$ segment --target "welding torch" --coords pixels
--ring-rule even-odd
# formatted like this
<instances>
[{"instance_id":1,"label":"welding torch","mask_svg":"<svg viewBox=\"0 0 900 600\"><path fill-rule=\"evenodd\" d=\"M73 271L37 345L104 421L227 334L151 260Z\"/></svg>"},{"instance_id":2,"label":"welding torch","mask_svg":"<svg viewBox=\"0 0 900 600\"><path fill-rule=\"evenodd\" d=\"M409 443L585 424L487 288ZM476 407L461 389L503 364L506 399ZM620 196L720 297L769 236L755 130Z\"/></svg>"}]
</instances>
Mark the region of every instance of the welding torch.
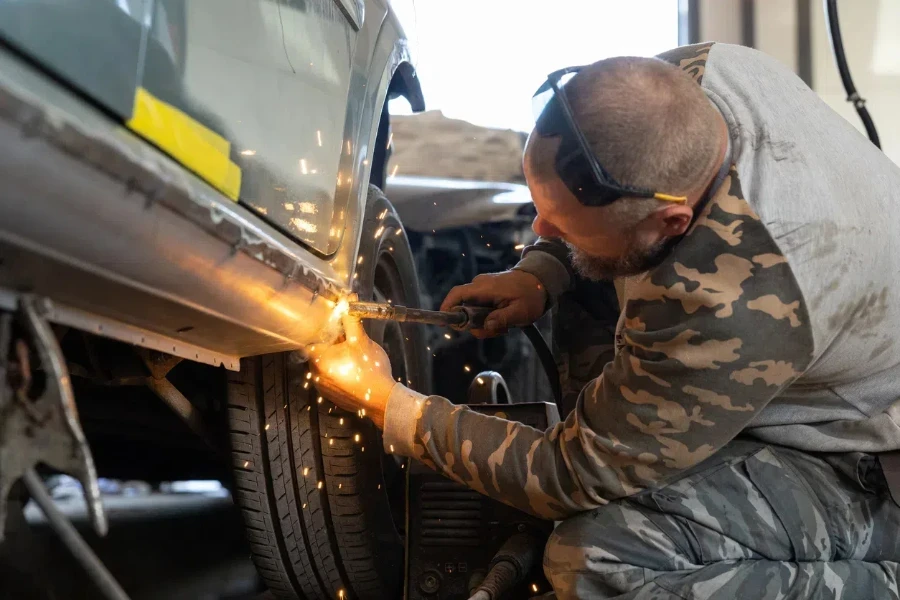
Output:
<instances>
[{"instance_id":1,"label":"welding torch","mask_svg":"<svg viewBox=\"0 0 900 600\"><path fill-rule=\"evenodd\" d=\"M374 302L353 301L349 303L348 314L360 319L385 320L444 326L460 331L484 328L486 318L497 308L487 307L457 306L448 311L434 311ZM562 394L559 373L550 348L534 324L523 327L523 332L532 344L547 375L554 398L561 412Z\"/></svg>"},{"instance_id":2,"label":"welding torch","mask_svg":"<svg viewBox=\"0 0 900 600\"><path fill-rule=\"evenodd\" d=\"M434 311L381 303L356 301L349 303L348 314L361 319L385 320L435 325L449 327L458 331L483 328L487 317L495 308L485 307L457 306L448 311Z\"/></svg>"}]
</instances>

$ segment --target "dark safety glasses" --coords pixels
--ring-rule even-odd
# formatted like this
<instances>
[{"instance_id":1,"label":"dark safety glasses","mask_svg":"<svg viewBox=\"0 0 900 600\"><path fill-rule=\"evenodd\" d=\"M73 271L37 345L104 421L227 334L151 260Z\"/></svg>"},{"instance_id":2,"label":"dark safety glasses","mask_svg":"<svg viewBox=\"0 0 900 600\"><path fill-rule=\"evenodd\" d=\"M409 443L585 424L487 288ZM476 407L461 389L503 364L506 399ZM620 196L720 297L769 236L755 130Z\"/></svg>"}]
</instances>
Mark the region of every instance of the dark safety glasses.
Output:
<instances>
[{"instance_id":1,"label":"dark safety glasses","mask_svg":"<svg viewBox=\"0 0 900 600\"><path fill-rule=\"evenodd\" d=\"M564 90L566 85L583 66L563 68L550 74L545 82L535 93L532 99L532 107L536 122L535 129L542 137L561 136L561 142L557 153L555 167L558 175L577 199L585 206L605 206L624 196L643 197L676 203L685 203L688 198L656 192L652 190L620 184L606 171L592 151L582 130L578 125Z\"/></svg>"}]
</instances>

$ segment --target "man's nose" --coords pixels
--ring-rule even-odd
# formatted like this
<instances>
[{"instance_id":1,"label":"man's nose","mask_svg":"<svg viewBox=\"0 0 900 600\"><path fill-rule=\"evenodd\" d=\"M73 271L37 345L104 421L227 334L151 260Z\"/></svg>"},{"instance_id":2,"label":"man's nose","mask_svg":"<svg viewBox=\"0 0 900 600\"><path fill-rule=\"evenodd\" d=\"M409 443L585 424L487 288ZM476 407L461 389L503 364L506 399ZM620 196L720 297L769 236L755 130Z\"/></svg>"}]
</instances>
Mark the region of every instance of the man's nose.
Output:
<instances>
[{"instance_id":1,"label":"man's nose","mask_svg":"<svg viewBox=\"0 0 900 600\"><path fill-rule=\"evenodd\" d=\"M532 227L533 231L540 237L549 238L561 237L561 232L555 227L539 215L534 218Z\"/></svg>"}]
</instances>

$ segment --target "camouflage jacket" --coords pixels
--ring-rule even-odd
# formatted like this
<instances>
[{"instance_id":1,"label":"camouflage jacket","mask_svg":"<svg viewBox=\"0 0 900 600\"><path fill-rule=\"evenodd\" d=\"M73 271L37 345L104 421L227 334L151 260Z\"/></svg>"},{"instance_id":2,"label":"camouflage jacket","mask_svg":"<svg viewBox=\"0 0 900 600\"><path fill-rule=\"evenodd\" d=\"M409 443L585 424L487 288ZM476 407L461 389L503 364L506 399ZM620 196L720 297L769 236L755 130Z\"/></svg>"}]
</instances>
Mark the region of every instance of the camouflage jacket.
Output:
<instances>
[{"instance_id":1,"label":"camouflage jacket","mask_svg":"<svg viewBox=\"0 0 900 600\"><path fill-rule=\"evenodd\" d=\"M476 413L440 397L420 395L398 384L389 398L385 421L385 447L413 457L473 489L543 518L562 518L662 484L706 458L740 434L810 450L876 450L900 448L900 431L886 410L899 395L898 385L870 386L862 396L860 382L876 382L886 363L896 376L900 357L889 351L877 328L891 325L884 340L900 334L900 311L886 308L863 328L859 324L862 307L877 305L880 297L864 285L873 276L862 272L830 273L844 254L827 251L831 246L852 248L891 271L900 273L899 254L863 248L866 237L826 240L816 234L823 214L836 223L859 219L853 226L837 225L840 231L886 230L880 233L900 240L900 227L854 210L849 218L842 192L832 195L825 191L810 200L816 209L792 198L768 199L784 195L784 177L767 179L759 164L775 172L792 157L777 137L777 127L801 126L803 135L824 120L842 135L841 124L792 74L748 49L708 44L679 48L659 56L685 68L702 85L711 48L730 61L746 61L731 70L722 66L721 95L732 89L727 81L755 68L771 80L758 79L740 89L795 86L797 113L739 119L743 98L720 103L715 90L707 91L728 122L735 163L662 265L620 286L621 311L615 329L615 352L595 351L590 361L602 365L602 374L585 384L566 420L547 431ZM580 286L569 268L563 245L545 239L526 251L518 268L535 271L555 298L563 298ZM846 138L860 154L900 187L900 172L854 138ZM844 185L864 185L873 177L847 170L824 183L836 189ZM602 321L603 314L582 291L582 315ZM742 180L749 181L756 194L753 204L745 198ZM535 267L548 256L559 267L556 271ZM592 299L608 306L612 300L603 290ZM874 347L866 363L859 349ZM768 143L758 145L764 125Z\"/></svg>"}]
</instances>

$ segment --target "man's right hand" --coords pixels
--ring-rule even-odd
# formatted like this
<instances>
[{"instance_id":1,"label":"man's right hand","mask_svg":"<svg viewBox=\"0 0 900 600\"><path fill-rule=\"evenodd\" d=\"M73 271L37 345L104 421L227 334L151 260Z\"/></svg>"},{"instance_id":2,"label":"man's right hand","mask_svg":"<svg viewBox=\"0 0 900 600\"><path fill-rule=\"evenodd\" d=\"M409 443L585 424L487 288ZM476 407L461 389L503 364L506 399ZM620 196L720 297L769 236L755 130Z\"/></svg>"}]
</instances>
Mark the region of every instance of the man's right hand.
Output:
<instances>
[{"instance_id":1,"label":"man's right hand","mask_svg":"<svg viewBox=\"0 0 900 600\"><path fill-rule=\"evenodd\" d=\"M446 311L462 304L477 306L498 307L486 318L485 329L472 330L472 334L478 338L492 337L506 333L509 328L530 325L544 314L548 298L547 293L537 277L523 271L514 270L493 274L482 274L475 277L472 283L455 287L448 293L441 306L441 310Z\"/></svg>"}]
</instances>

